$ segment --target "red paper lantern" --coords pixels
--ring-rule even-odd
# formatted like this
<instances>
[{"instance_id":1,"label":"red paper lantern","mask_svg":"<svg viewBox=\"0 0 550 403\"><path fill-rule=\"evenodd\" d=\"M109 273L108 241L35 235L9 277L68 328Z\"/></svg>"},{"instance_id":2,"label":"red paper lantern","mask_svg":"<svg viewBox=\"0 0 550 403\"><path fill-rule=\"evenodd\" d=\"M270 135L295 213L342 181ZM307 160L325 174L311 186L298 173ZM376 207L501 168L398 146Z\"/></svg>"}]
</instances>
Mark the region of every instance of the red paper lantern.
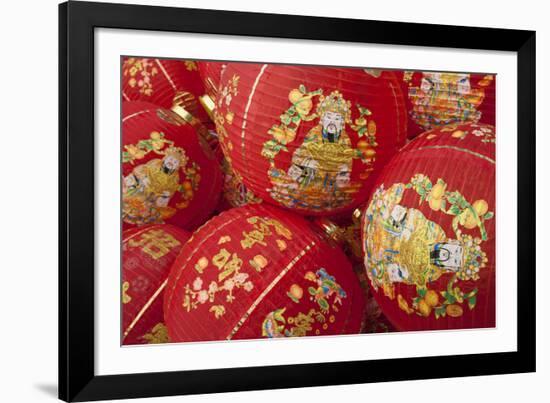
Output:
<instances>
[{"instance_id":1,"label":"red paper lantern","mask_svg":"<svg viewBox=\"0 0 550 403\"><path fill-rule=\"evenodd\" d=\"M402 71L397 74L400 75L404 93L407 99L408 121L408 130L409 138L413 138L424 131L450 124L469 123L483 123L495 126L496 99L495 94L495 79L494 75L462 73L424 72Z\"/></svg>"},{"instance_id":2,"label":"red paper lantern","mask_svg":"<svg viewBox=\"0 0 550 403\"><path fill-rule=\"evenodd\" d=\"M176 103L180 104L188 113L204 124L210 122L207 114L199 104L198 97L205 92L196 61L186 60L149 58L128 57L123 59L122 74L122 95L124 101L141 101L150 102L164 108L169 109Z\"/></svg>"},{"instance_id":3,"label":"red paper lantern","mask_svg":"<svg viewBox=\"0 0 550 403\"><path fill-rule=\"evenodd\" d=\"M165 225L149 225L124 231L122 245L123 260L122 281L122 302L123 344L139 344L168 342L168 336L163 317L163 299L164 289L170 268L180 250L190 236L188 232L167 224Z\"/></svg>"},{"instance_id":4,"label":"red paper lantern","mask_svg":"<svg viewBox=\"0 0 550 403\"><path fill-rule=\"evenodd\" d=\"M406 113L400 85L393 72L363 69L312 67L280 65L229 63L223 72L216 100L215 119L223 150L234 171L242 176L244 184L256 195L266 201L310 215L326 215L349 211L367 199L374 175L405 142Z\"/></svg>"},{"instance_id":5,"label":"red paper lantern","mask_svg":"<svg viewBox=\"0 0 550 403\"><path fill-rule=\"evenodd\" d=\"M341 250L301 217L262 203L233 209L216 216L195 232L192 238L182 249L171 270L164 302L165 319L172 341L197 341L356 333L360 330L364 301L363 296L350 264Z\"/></svg>"},{"instance_id":6,"label":"red paper lantern","mask_svg":"<svg viewBox=\"0 0 550 403\"><path fill-rule=\"evenodd\" d=\"M218 203L222 182L221 172L218 163L209 147L201 136L197 135L195 129L172 111L145 102L124 102L123 107L123 201L122 216L125 227L156 223L171 223L186 229L192 229L203 223L212 212Z\"/></svg>"},{"instance_id":7,"label":"red paper lantern","mask_svg":"<svg viewBox=\"0 0 550 403\"><path fill-rule=\"evenodd\" d=\"M363 214L362 236L366 270L375 296L387 318L400 330L453 329L495 327L495 142L494 128L488 125L462 124L435 129L419 136L404 147L382 172L368 206Z\"/></svg>"}]
</instances>

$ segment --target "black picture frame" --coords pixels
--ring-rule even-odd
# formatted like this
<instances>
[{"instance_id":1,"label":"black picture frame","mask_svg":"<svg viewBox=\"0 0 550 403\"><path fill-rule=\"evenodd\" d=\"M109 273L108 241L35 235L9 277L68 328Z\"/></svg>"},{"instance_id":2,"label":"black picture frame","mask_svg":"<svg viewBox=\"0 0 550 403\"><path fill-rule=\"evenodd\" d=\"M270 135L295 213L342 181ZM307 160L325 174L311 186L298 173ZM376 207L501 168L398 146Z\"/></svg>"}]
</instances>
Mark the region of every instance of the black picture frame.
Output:
<instances>
[{"instance_id":1,"label":"black picture frame","mask_svg":"<svg viewBox=\"0 0 550 403\"><path fill-rule=\"evenodd\" d=\"M59 4L59 359L59 398L68 401L81 401L329 385L528 372L535 372L535 31L328 18L100 3L71 2ZM518 285L517 352L491 353L437 357L428 357L243 368L96 376L94 368L94 31L98 27L111 28L334 41L507 51L517 52L518 136L518 235L517 281Z\"/></svg>"}]
</instances>

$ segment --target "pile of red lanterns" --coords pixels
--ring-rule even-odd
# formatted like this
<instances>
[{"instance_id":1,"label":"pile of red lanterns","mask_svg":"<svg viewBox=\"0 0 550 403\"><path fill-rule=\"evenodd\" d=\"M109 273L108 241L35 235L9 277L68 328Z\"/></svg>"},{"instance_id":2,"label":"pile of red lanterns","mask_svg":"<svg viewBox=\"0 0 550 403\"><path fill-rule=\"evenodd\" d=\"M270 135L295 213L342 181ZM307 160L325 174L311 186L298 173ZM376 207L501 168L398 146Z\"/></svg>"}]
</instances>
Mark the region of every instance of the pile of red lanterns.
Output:
<instances>
[{"instance_id":1,"label":"pile of red lanterns","mask_svg":"<svg viewBox=\"0 0 550 403\"><path fill-rule=\"evenodd\" d=\"M409 72L361 68L345 68L127 57L122 60L122 280L122 344L135 344L313 336L400 331L436 330L495 327L495 76L485 74Z\"/></svg>"}]
</instances>

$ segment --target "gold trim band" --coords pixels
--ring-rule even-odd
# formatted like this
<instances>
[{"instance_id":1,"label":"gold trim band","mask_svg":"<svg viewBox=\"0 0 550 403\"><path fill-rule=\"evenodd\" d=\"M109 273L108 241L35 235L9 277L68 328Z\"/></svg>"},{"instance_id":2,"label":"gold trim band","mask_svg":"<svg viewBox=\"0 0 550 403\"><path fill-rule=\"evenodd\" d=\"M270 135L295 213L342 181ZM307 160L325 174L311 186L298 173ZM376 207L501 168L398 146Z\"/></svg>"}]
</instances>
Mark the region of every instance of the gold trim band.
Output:
<instances>
[{"instance_id":1,"label":"gold trim band","mask_svg":"<svg viewBox=\"0 0 550 403\"><path fill-rule=\"evenodd\" d=\"M196 118L183 107L179 105L173 105L171 109L171 110L184 120L186 122L193 126L197 124L198 122Z\"/></svg>"},{"instance_id":2,"label":"gold trim band","mask_svg":"<svg viewBox=\"0 0 550 403\"><path fill-rule=\"evenodd\" d=\"M214 121L215 121L214 111L215 107L215 104L212 98L207 94L206 94L202 96L199 96L199 101L207 113L210 118Z\"/></svg>"},{"instance_id":3,"label":"gold trim band","mask_svg":"<svg viewBox=\"0 0 550 403\"><path fill-rule=\"evenodd\" d=\"M246 161L245 150L245 133L246 129L247 117L252 100L256 90L256 88L265 70L268 66L268 64L264 64L255 80L250 93L248 99L243 118L241 137L241 150L243 161Z\"/></svg>"},{"instance_id":4,"label":"gold trim band","mask_svg":"<svg viewBox=\"0 0 550 403\"><path fill-rule=\"evenodd\" d=\"M493 164L495 164L495 160L482 154L463 148L454 146L434 145L432 146L425 146L413 149L414 150L406 150L410 152L419 150L432 149L452 149L458 151L464 152L475 156L485 160Z\"/></svg>"},{"instance_id":5,"label":"gold trim band","mask_svg":"<svg viewBox=\"0 0 550 403\"><path fill-rule=\"evenodd\" d=\"M151 109L146 109L132 114L127 116L122 119L122 122L124 122L130 119L131 118L138 116L142 114L147 113L151 111Z\"/></svg>"},{"instance_id":6,"label":"gold trim band","mask_svg":"<svg viewBox=\"0 0 550 403\"><path fill-rule=\"evenodd\" d=\"M166 287L167 283L168 280L166 279L151 297L138 313L136 316L124 332L123 337L124 339L128 335L137 323L160 294L164 289Z\"/></svg>"},{"instance_id":7,"label":"gold trim band","mask_svg":"<svg viewBox=\"0 0 550 403\"><path fill-rule=\"evenodd\" d=\"M177 88L173 82L171 78L168 74L164 67L161 63L159 59L155 59L155 61L159 67L170 84L174 90L175 91L177 91Z\"/></svg>"}]
</instances>

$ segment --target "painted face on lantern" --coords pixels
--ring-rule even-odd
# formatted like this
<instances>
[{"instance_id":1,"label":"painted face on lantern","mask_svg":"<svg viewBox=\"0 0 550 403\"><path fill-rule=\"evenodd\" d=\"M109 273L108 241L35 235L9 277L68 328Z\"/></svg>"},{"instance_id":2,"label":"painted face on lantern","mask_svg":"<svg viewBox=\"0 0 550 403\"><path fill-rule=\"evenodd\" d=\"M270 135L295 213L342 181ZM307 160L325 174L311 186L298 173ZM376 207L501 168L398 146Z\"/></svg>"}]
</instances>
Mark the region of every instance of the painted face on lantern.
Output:
<instances>
[{"instance_id":1,"label":"painted face on lantern","mask_svg":"<svg viewBox=\"0 0 550 403\"><path fill-rule=\"evenodd\" d=\"M389 278L391 282L402 282L409 278L409 274L406 268L394 263L389 263L386 268Z\"/></svg>"},{"instance_id":2,"label":"painted face on lantern","mask_svg":"<svg viewBox=\"0 0 550 403\"><path fill-rule=\"evenodd\" d=\"M439 267L452 271L457 271L461 268L462 264L463 256L463 248L460 244L452 243L439 243L434 246L430 253L430 256L433 264L437 265Z\"/></svg>"},{"instance_id":3,"label":"painted face on lantern","mask_svg":"<svg viewBox=\"0 0 550 403\"><path fill-rule=\"evenodd\" d=\"M353 199L353 194L362 185L352 180L353 158L360 158L354 150L346 129L346 124L351 121L351 102L345 99L341 93L335 90L326 96L320 95L314 114L310 115L306 120L315 120L318 116L318 123L309 129L302 143L294 152L292 156L292 163L286 171L270 168L269 173L274 189L268 189L274 199L287 207L300 208L320 211L340 208L350 203ZM279 136L281 127L273 127L271 131ZM296 89L291 91L290 98L294 98L300 91ZM363 111L367 109L361 107Z\"/></svg>"},{"instance_id":4,"label":"painted face on lantern","mask_svg":"<svg viewBox=\"0 0 550 403\"><path fill-rule=\"evenodd\" d=\"M288 172L288 176L294 180L296 181L301 175L302 174L302 170L298 165L292 164L289 169Z\"/></svg>"},{"instance_id":5,"label":"painted face on lantern","mask_svg":"<svg viewBox=\"0 0 550 403\"><path fill-rule=\"evenodd\" d=\"M434 83L431 78L432 77L423 77L421 81L421 90L425 93L431 92L434 87L435 87Z\"/></svg>"},{"instance_id":6,"label":"painted face on lantern","mask_svg":"<svg viewBox=\"0 0 550 403\"><path fill-rule=\"evenodd\" d=\"M436 95L439 97L444 97L452 99L469 94L472 91L468 74L440 73L425 73L425 75L421 81L421 90L423 93Z\"/></svg>"},{"instance_id":7,"label":"painted face on lantern","mask_svg":"<svg viewBox=\"0 0 550 403\"><path fill-rule=\"evenodd\" d=\"M407 209L400 205L395 205L391 212L390 219L390 221L393 230L396 231L400 232L403 228L405 224L405 221L407 213Z\"/></svg>"},{"instance_id":8,"label":"painted face on lantern","mask_svg":"<svg viewBox=\"0 0 550 403\"><path fill-rule=\"evenodd\" d=\"M157 198L155 203L157 207L167 207L170 201L171 197L171 196L170 192L165 191Z\"/></svg>"},{"instance_id":9,"label":"painted face on lantern","mask_svg":"<svg viewBox=\"0 0 550 403\"><path fill-rule=\"evenodd\" d=\"M350 178L351 173L349 167L346 165L342 165L336 177L336 185L338 188L342 188L347 186L350 182L351 176Z\"/></svg>"},{"instance_id":10,"label":"painted face on lantern","mask_svg":"<svg viewBox=\"0 0 550 403\"><path fill-rule=\"evenodd\" d=\"M457 87L456 89L458 94L463 95L469 94L471 92L471 88L470 81L468 75L462 74L458 76Z\"/></svg>"},{"instance_id":11,"label":"painted face on lantern","mask_svg":"<svg viewBox=\"0 0 550 403\"><path fill-rule=\"evenodd\" d=\"M409 98L413 105L412 116L417 123L427 129L437 126L457 122L476 122L481 118L481 114L475 109L482 102L484 95L483 90L476 89L472 89L469 75L460 73L424 73L420 83L420 87L409 87Z\"/></svg>"},{"instance_id":12,"label":"painted face on lantern","mask_svg":"<svg viewBox=\"0 0 550 403\"><path fill-rule=\"evenodd\" d=\"M129 176L124 177L123 184L123 193L128 189L137 187L138 183L138 181L136 177L132 174L128 175Z\"/></svg>"},{"instance_id":13,"label":"painted face on lantern","mask_svg":"<svg viewBox=\"0 0 550 403\"><path fill-rule=\"evenodd\" d=\"M323 138L329 142L335 142L338 138L344 126L344 117L339 112L326 111L322 116L320 120L323 130Z\"/></svg>"},{"instance_id":14,"label":"painted face on lantern","mask_svg":"<svg viewBox=\"0 0 550 403\"><path fill-rule=\"evenodd\" d=\"M172 173L178 170L180 166L180 160L177 156L173 155L167 155L163 160L163 171L166 173Z\"/></svg>"},{"instance_id":15,"label":"painted face on lantern","mask_svg":"<svg viewBox=\"0 0 550 403\"><path fill-rule=\"evenodd\" d=\"M180 176L177 170L188 161L183 151L176 150L167 153L162 160L155 158L144 164L136 166L128 176L124 178L123 192L123 218L127 223L136 224L162 223L165 219L175 215L176 209L167 209L173 195L180 190Z\"/></svg>"},{"instance_id":16,"label":"painted face on lantern","mask_svg":"<svg viewBox=\"0 0 550 403\"><path fill-rule=\"evenodd\" d=\"M317 170L319 164L315 160L309 159L305 159L299 164L301 165L295 164L291 165L288 171L288 176L297 182L304 186L310 183L315 178L315 174Z\"/></svg>"}]
</instances>

